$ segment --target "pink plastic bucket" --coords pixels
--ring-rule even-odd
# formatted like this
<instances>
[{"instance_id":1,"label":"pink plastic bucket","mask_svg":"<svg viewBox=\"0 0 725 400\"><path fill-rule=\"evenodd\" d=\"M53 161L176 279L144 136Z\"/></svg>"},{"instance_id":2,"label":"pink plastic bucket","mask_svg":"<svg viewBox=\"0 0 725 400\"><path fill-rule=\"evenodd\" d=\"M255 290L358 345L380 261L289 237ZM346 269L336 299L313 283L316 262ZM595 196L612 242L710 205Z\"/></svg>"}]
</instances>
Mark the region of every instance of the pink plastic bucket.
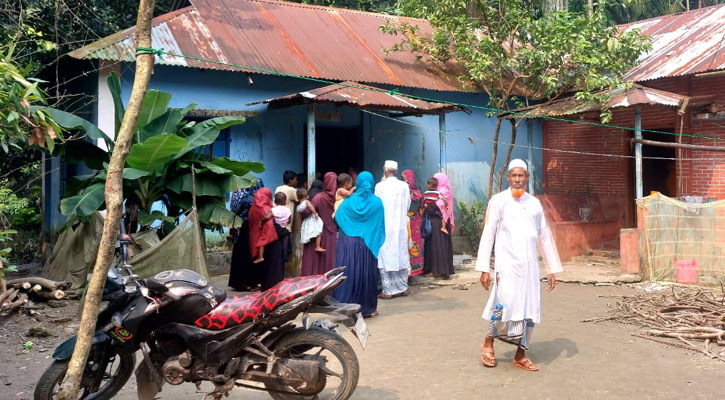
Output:
<instances>
[{"instance_id":1,"label":"pink plastic bucket","mask_svg":"<svg viewBox=\"0 0 725 400\"><path fill-rule=\"evenodd\" d=\"M696 260L676 260L675 263L677 282L684 284L692 284L697 283L699 270L699 267Z\"/></svg>"}]
</instances>

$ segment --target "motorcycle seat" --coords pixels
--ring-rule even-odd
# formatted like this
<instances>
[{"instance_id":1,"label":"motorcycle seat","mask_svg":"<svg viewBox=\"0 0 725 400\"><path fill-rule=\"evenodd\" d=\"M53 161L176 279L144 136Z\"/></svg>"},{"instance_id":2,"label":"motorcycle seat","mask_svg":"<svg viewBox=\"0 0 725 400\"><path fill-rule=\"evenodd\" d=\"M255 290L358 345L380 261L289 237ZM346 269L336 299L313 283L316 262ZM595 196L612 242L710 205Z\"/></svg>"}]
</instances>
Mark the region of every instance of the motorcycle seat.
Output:
<instances>
[{"instance_id":1,"label":"motorcycle seat","mask_svg":"<svg viewBox=\"0 0 725 400\"><path fill-rule=\"evenodd\" d=\"M253 321L258 317L265 315L279 307L311 292L327 282L328 278L322 275L315 275L284 280L269 290L259 293L242 296L227 297L225 301L197 320L194 324L205 329L220 330Z\"/></svg>"}]
</instances>

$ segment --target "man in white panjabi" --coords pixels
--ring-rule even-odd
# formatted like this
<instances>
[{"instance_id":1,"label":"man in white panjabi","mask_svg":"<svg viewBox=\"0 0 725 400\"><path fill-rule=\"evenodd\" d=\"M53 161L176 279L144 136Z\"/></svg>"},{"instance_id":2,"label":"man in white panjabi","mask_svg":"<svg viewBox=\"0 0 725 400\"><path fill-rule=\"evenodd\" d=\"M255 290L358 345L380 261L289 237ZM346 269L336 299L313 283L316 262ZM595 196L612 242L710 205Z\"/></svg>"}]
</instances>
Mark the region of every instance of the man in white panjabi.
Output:
<instances>
[{"instance_id":1,"label":"man in white panjabi","mask_svg":"<svg viewBox=\"0 0 725 400\"><path fill-rule=\"evenodd\" d=\"M411 203L409 185L396 177L398 170L398 162L387 160L383 166L384 178L375 188L375 193L383 202L385 217L386 239L379 253L378 261L383 289L380 298L387 299L400 295L407 295L408 283L408 276L410 269L410 263L408 247L408 211Z\"/></svg>"},{"instance_id":2,"label":"man in white panjabi","mask_svg":"<svg viewBox=\"0 0 725 400\"><path fill-rule=\"evenodd\" d=\"M548 264L548 291L553 291L556 281L555 274L563 271L559 257L539 200L525 192L530 175L524 160L516 159L509 163L507 178L510 188L491 197L488 205L485 225L480 244L476 268L481 274L480 282L488 291L493 280L493 288L482 316L491 323L486 339L481 345L481 355L484 366L495 367L497 363L494 352L493 344L495 339L519 346L513 360L514 365L528 371L537 371L538 367L526 357L525 352L529 347L534 326L540 322L540 282L537 244L540 243ZM490 257L495 242L495 279L490 275Z\"/></svg>"}]
</instances>

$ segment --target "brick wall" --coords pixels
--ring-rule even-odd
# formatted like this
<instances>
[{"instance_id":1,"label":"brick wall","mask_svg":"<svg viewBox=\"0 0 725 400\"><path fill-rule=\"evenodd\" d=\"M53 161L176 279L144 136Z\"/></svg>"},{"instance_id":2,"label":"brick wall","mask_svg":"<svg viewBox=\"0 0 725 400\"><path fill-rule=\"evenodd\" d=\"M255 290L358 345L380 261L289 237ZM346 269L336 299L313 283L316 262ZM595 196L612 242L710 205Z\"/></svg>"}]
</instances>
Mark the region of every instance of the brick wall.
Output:
<instances>
[{"instance_id":1,"label":"brick wall","mask_svg":"<svg viewBox=\"0 0 725 400\"><path fill-rule=\"evenodd\" d=\"M544 193L566 194L571 193L592 193L600 196L633 197L632 166L631 159L548 151L544 151ZM556 121L544 121L544 147L561 150L619 155L634 155L629 139L633 136L633 131ZM683 150L677 152L678 157L688 159L677 163L677 172L681 173L682 187L678 194L692 194L725 199L725 152L712 152ZM686 95L696 96L707 95L719 95L719 102L725 102L725 75L705 78L686 77L662 79L646 82L645 85ZM674 108L658 106L642 106L642 129L680 131L680 121ZM682 127L684 133L725 139L725 121L715 122L690 122L689 112ZM615 110L610 125L634 127L634 108ZM725 146L725 141L709 139L683 137L681 142L702 145ZM661 141L671 141L674 139L662 137ZM575 115L566 119L575 119Z\"/></svg>"}]
</instances>

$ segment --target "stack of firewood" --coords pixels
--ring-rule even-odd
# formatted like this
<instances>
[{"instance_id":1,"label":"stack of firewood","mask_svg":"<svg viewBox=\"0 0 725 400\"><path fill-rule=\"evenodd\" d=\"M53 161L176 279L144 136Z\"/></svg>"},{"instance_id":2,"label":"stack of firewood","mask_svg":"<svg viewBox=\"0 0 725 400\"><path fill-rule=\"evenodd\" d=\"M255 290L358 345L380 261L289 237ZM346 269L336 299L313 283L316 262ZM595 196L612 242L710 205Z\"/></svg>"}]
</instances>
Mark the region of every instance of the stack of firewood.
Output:
<instances>
[{"instance_id":1,"label":"stack of firewood","mask_svg":"<svg viewBox=\"0 0 725 400\"><path fill-rule=\"evenodd\" d=\"M28 277L6 281L7 291L0 294L0 316L5 316L15 310L32 307L34 301L62 300L69 297L67 292L62 290L70 286L67 282L62 281L58 282L38 277Z\"/></svg>"},{"instance_id":2,"label":"stack of firewood","mask_svg":"<svg viewBox=\"0 0 725 400\"><path fill-rule=\"evenodd\" d=\"M587 319L582 322L612 321L641 326L643 331L631 335L671 346L703 353L712 358L725 361L725 289L719 295L707 290L697 290L673 287L671 291L656 293L646 293L633 296L621 296L619 301L609 306L613 307L612 315Z\"/></svg>"}]
</instances>

